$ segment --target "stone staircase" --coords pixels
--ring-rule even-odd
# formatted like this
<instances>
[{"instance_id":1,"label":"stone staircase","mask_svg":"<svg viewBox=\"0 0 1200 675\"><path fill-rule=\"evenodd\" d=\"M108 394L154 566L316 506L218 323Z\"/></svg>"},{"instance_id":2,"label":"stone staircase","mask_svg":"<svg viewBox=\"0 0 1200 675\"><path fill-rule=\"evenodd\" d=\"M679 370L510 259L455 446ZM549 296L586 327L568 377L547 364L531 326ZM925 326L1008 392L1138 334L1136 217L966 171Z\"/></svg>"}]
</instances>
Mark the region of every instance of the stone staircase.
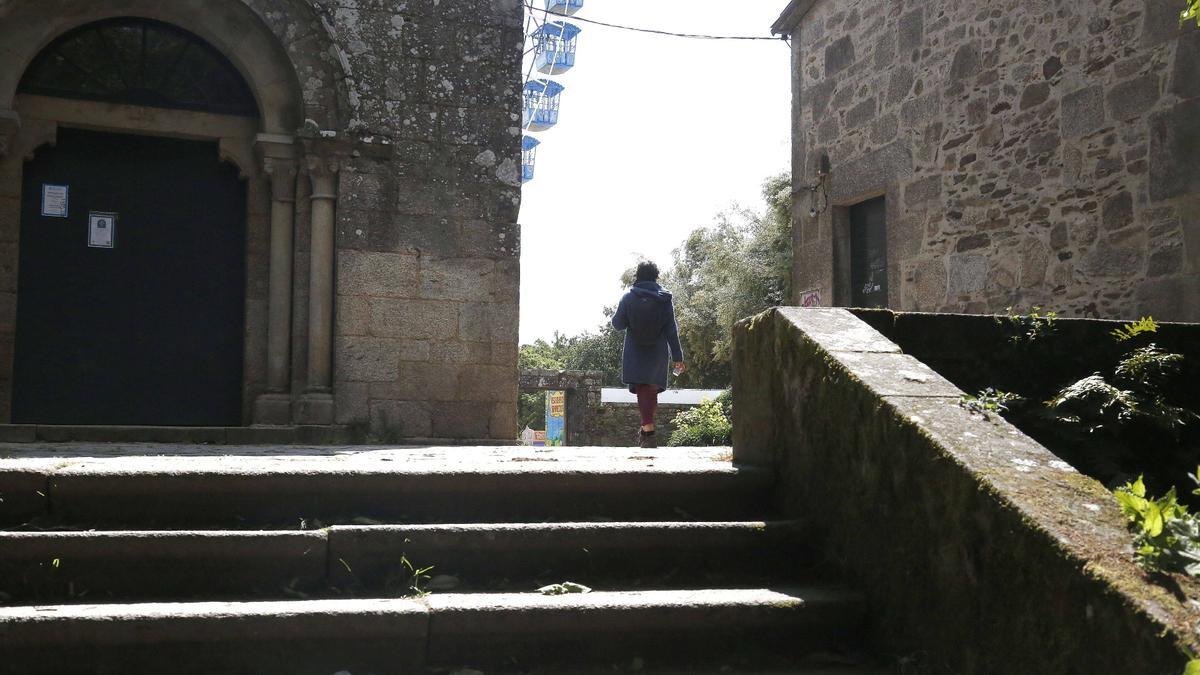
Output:
<instances>
[{"instance_id":1,"label":"stone staircase","mask_svg":"<svg viewBox=\"0 0 1200 675\"><path fill-rule=\"evenodd\" d=\"M0 447L0 673L430 673L697 672L876 673L860 656L864 601L852 590L822 574L818 554L805 544L805 524L772 519L768 500L773 477L765 470L731 465L727 450L472 448L241 448L77 445ZM564 580L590 586L594 592L547 596L535 589Z\"/></svg>"}]
</instances>

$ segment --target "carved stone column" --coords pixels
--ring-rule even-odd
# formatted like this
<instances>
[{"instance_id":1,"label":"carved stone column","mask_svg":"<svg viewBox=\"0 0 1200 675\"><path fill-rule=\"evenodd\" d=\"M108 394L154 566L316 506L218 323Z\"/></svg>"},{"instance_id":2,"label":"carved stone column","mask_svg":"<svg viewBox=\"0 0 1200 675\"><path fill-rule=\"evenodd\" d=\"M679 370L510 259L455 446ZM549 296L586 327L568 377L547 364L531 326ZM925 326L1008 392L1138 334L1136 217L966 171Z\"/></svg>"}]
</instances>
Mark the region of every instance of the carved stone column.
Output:
<instances>
[{"instance_id":1,"label":"carved stone column","mask_svg":"<svg viewBox=\"0 0 1200 675\"><path fill-rule=\"evenodd\" d=\"M317 148L315 153L311 148L307 159L307 171L312 184L308 340L308 373L306 390L301 398L298 419L301 424L328 425L333 424L332 368L334 288L335 220L340 160L334 153Z\"/></svg>"},{"instance_id":2,"label":"carved stone column","mask_svg":"<svg viewBox=\"0 0 1200 675\"><path fill-rule=\"evenodd\" d=\"M295 199L298 168L294 142L292 137L261 135L257 139L256 148L261 158L264 173L270 182L271 194L270 220L271 224L268 315L267 392L256 400L254 420L256 424L282 425L291 423L290 364Z\"/></svg>"}]
</instances>

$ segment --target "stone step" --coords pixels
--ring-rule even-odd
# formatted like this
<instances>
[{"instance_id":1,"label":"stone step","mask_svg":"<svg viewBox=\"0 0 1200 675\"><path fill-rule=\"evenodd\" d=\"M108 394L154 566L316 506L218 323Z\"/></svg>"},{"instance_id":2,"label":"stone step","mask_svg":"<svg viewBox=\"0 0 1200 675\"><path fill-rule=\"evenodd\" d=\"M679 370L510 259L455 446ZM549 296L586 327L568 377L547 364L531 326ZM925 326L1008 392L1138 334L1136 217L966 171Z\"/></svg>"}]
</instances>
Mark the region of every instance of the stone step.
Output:
<instances>
[{"instance_id":1,"label":"stone step","mask_svg":"<svg viewBox=\"0 0 1200 675\"><path fill-rule=\"evenodd\" d=\"M623 663L640 658L649 668L740 655L756 658L766 653L800 655L840 639L849 639L860 630L864 603L859 595L831 587L810 588L623 592L544 596L537 594L434 594L419 599L51 606L0 608L0 672L31 674L134 672L208 673L418 673L437 667L528 667L567 664Z\"/></svg>"},{"instance_id":2,"label":"stone step","mask_svg":"<svg viewBox=\"0 0 1200 675\"><path fill-rule=\"evenodd\" d=\"M50 522L105 527L235 527L299 527L302 522L328 524L364 518L387 522L476 522L603 519L652 520L757 518L768 512L772 473L764 469L715 464L707 467L537 466L468 467L463 469L362 465L336 461L258 464L139 458L140 461L78 462L54 470L41 482L10 477L10 482L44 497L42 507ZM37 518L26 511L7 521Z\"/></svg>"},{"instance_id":3,"label":"stone step","mask_svg":"<svg viewBox=\"0 0 1200 675\"><path fill-rule=\"evenodd\" d=\"M196 599L226 599L390 595L407 593L411 580L400 560L419 567L434 566L431 575L446 575L442 582L458 582L457 590L532 589L548 583L569 580L596 588L633 587L681 588L715 584L744 585L761 582L781 573L793 579L814 557L804 545L802 524L796 521L752 522L655 522L336 526L314 531L82 531L0 532L0 593L10 602L91 602Z\"/></svg>"}]
</instances>

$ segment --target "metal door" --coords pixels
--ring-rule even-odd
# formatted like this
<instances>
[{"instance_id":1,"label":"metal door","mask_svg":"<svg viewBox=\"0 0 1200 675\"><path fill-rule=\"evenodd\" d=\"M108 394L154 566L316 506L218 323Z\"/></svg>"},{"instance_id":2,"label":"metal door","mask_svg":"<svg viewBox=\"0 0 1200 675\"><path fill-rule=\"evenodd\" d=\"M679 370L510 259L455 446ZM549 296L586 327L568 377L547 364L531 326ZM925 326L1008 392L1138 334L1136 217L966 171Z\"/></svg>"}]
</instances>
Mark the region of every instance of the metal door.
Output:
<instances>
[{"instance_id":1,"label":"metal door","mask_svg":"<svg viewBox=\"0 0 1200 675\"><path fill-rule=\"evenodd\" d=\"M12 413L14 423L132 425L240 425L241 419L245 285L245 186L233 167L220 161L215 143L63 129L59 130L57 146L41 148L24 172Z\"/></svg>"},{"instance_id":2,"label":"metal door","mask_svg":"<svg viewBox=\"0 0 1200 675\"><path fill-rule=\"evenodd\" d=\"M883 197L864 202L852 207L850 212L851 306L863 308L884 308L888 306L887 267L886 205Z\"/></svg>"}]
</instances>

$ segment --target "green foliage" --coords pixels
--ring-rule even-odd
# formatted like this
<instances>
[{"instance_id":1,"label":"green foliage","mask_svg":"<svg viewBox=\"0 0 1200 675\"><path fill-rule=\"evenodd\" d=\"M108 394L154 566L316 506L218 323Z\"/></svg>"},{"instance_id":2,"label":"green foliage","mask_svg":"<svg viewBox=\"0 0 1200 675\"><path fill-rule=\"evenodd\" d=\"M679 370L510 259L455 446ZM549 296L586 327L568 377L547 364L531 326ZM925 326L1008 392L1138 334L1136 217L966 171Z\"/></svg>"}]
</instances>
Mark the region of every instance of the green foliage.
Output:
<instances>
[{"instance_id":1,"label":"green foliage","mask_svg":"<svg viewBox=\"0 0 1200 675\"><path fill-rule=\"evenodd\" d=\"M1140 386L1149 390L1163 387L1180 374L1184 359L1182 355L1164 352L1153 343L1145 347L1135 350L1120 361L1113 372L1117 380L1130 386Z\"/></svg>"},{"instance_id":2,"label":"green foliage","mask_svg":"<svg viewBox=\"0 0 1200 675\"><path fill-rule=\"evenodd\" d=\"M1008 323L1013 332L1009 339L1013 345L1029 345L1049 337L1056 331L1057 312L1042 312L1043 307L1033 306L1028 314L1021 314L1013 307L1007 307L1005 316L996 318L998 323Z\"/></svg>"},{"instance_id":3,"label":"green foliage","mask_svg":"<svg viewBox=\"0 0 1200 675\"><path fill-rule=\"evenodd\" d=\"M791 179L786 173L769 178L762 187L765 206L762 211L737 207L718 215L713 225L695 229L674 253L673 265L662 274L661 283L673 293L681 341L688 363L688 371L671 384L683 387L726 387L731 379L730 362L733 324L766 308L788 303L791 291ZM568 337L557 333L551 341L542 340L521 347L521 367L604 371L604 386L620 386L621 354L624 336L606 321L595 330ZM521 402L521 427L534 419L536 403L533 396ZM633 266L621 274L621 289L632 285L634 278ZM604 308L605 317L611 317L616 307Z\"/></svg>"},{"instance_id":4,"label":"green foliage","mask_svg":"<svg viewBox=\"0 0 1200 675\"><path fill-rule=\"evenodd\" d=\"M986 418L990 413L1000 415L1009 410L1009 405L1024 400L1020 395L996 390L992 387L988 387L975 396L964 394L960 397L959 405L970 412L981 414Z\"/></svg>"},{"instance_id":5,"label":"green foliage","mask_svg":"<svg viewBox=\"0 0 1200 675\"><path fill-rule=\"evenodd\" d=\"M1195 659L1187 662L1183 675L1200 675L1200 659ZM1197 3L1200 3L1200 0L1196 0Z\"/></svg>"},{"instance_id":6,"label":"green foliage","mask_svg":"<svg viewBox=\"0 0 1200 675\"><path fill-rule=\"evenodd\" d=\"M709 401L705 400L698 406L678 413L674 419L675 430L671 435L667 445L674 447L687 446L730 446L732 433L732 423L722 402L718 400Z\"/></svg>"},{"instance_id":7,"label":"green foliage","mask_svg":"<svg viewBox=\"0 0 1200 675\"><path fill-rule=\"evenodd\" d=\"M422 597L428 595L429 591L425 590L424 586L431 578L428 573L433 570L433 566L417 567L402 553L400 560L400 569L386 581L385 586L393 595L400 595L412 597Z\"/></svg>"},{"instance_id":8,"label":"green foliage","mask_svg":"<svg viewBox=\"0 0 1200 675\"><path fill-rule=\"evenodd\" d=\"M1181 23L1185 23L1189 21L1196 21L1197 25L1200 26L1200 0L1185 0L1185 8L1181 14Z\"/></svg>"},{"instance_id":9,"label":"green foliage","mask_svg":"<svg viewBox=\"0 0 1200 675\"><path fill-rule=\"evenodd\" d=\"M732 325L767 308L789 302L791 293L791 181L786 173L767 179L763 187L764 211L736 207L718 215L714 224L694 230L674 253L673 266L664 274L663 284L673 292L681 339L689 364L689 371L679 378L680 387L723 387L729 384L731 377Z\"/></svg>"},{"instance_id":10,"label":"green foliage","mask_svg":"<svg viewBox=\"0 0 1200 675\"><path fill-rule=\"evenodd\" d=\"M518 367L522 369L575 370L600 371L604 373L602 384L606 386L620 386L621 353L623 342L623 335L606 322L595 330L570 337L557 333L550 342L539 339L532 344L522 345L519 350ZM527 427L537 430L545 430L545 392L525 392L520 394L518 404L518 429ZM610 317L614 309L605 307L604 313Z\"/></svg>"},{"instance_id":11,"label":"green foliage","mask_svg":"<svg viewBox=\"0 0 1200 675\"><path fill-rule=\"evenodd\" d=\"M1143 480L1141 476L1135 481L1124 485L1116 490L1114 494L1135 535L1135 560L1145 569L1156 572L1183 572L1193 576L1200 575L1200 519L1189 513L1186 506L1178 503L1175 488L1170 489L1165 496L1155 499L1148 498ZM1193 474L1192 481L1200 480ZM1200 495L1200 489L1193 492Z\"/></svg>"},{"instance_id":12,"label":"green foliage","mask_svg":"<svg viewBox=\"0 0 1200 675\"><path fill-rule=\"evenodd\" d=\"M1117 436L1130 427L1134 430L1154 429L1175 438L1188 426L1200 421L1200 416L1185 408L1169 404L1160 391L1181 371L1183 357L1177 354L1165 353L1152 344L1147 347L1135 350L1120 361L1114 370L1114 381L1122 386L1116 386L1097 373L1076 382L1063 389L1046 404L1051 417L1062 424L1080 427L1090 433L1104 431Z\"/></svg>"},{"instance_id":13,"label":"green foliage","mask_svg":"<svg viewBox=\"0 0 1200 675\"><path fill-rule=\"evenodd\" d=\"M1136 321L1127 323L1123 326L1113 330L1109 333L1119 341L1128 341L1142 334L1157 332L1158 326L1157 322L1151 317L1143 317Z\"/></svg>"}]
</instances>

